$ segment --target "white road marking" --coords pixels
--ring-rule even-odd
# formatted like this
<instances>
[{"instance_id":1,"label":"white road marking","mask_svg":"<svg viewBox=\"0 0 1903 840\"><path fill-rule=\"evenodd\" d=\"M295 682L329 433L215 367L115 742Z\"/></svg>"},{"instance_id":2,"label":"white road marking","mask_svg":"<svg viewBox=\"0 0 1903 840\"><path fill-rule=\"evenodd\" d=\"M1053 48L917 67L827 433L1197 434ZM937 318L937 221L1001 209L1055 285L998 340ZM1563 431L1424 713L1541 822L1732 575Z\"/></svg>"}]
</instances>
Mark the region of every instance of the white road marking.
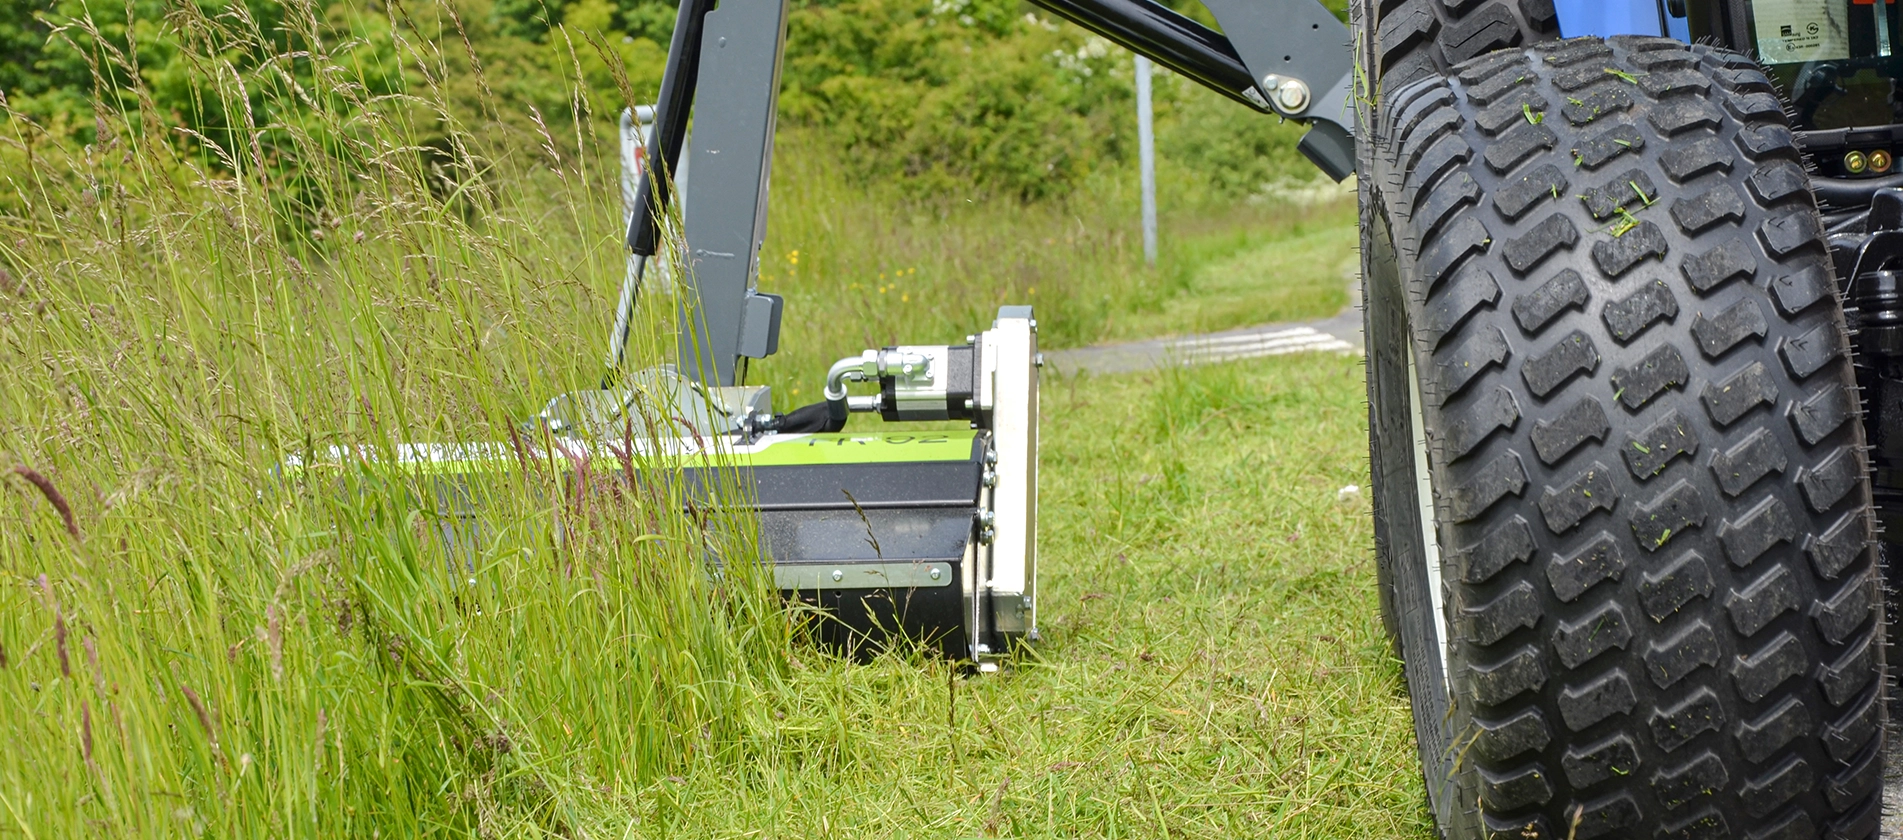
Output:
<instances>
[{"instance_id":1,"label":"white road marking","mask_svg":"<svg viewBox=\"0 0 1903 840\"><path fill-rule=\"evenodd\" d=\"M1185 364L1209 363L1299 352L1352 352L1355 345L1305 326L1286 329L1254 334L1216 338L1195 338L1168 342L1164 348L1165 355Z\"/></svg>"},{"instance_id":2,"label":"white road marking","mask_svg":"<svg viewBox=\"0 0 1903 840\"><path fill-rule=\"evenodd\" d=\"M1206 364L1302 352L1360 353L1359 330L1361 315L1350 308L1334 318L1305 323L1267 325L1228 334L1184 336L1172 339L1154 339L1113 345L1045 351L1045 356L1057 369L1070 373L1082 371L1104 374L1148 370L1163 365L1189 365Z\"/></svg>"}]
</instances>

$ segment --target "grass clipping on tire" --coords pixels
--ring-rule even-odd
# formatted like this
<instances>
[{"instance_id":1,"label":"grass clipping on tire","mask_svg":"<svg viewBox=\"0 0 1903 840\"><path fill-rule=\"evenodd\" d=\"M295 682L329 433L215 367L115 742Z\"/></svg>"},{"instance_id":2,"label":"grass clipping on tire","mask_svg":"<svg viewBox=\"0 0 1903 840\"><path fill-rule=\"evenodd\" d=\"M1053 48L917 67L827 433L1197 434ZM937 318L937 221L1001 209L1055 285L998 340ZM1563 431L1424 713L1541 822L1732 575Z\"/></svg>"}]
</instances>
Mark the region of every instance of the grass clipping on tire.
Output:
<instances>
[{"instance_id":1,"label":"grass clipping on tire","mask_svg":"<svg viewBox=\"0 0 1903 840\"><path fill-rule=\"evenodd\" d=\"M1446 688L1424 682L1441 668L1408 668L1416 700L1438 690L1452 697L1451 714L1416 721L1426 743L1446 744L1450 786L1429 778L1443 822L1480 817L1474 829L1582 839L1654 828L1700 836L1871 836L1877 828L1882 671L1870 501L1843 316L1807 175L1775 90L1749 59L1666 39L1579 39L1492 54L1387 94L1381 108L1374 190L1392 235L1409 334L1405 340L1419 365L1438 527L1449 646ZM1436 653L1402 628L1410 660ZM1383 545L1407 544L1399 531L1384 534Z\"/></svg>"}]
</instances>

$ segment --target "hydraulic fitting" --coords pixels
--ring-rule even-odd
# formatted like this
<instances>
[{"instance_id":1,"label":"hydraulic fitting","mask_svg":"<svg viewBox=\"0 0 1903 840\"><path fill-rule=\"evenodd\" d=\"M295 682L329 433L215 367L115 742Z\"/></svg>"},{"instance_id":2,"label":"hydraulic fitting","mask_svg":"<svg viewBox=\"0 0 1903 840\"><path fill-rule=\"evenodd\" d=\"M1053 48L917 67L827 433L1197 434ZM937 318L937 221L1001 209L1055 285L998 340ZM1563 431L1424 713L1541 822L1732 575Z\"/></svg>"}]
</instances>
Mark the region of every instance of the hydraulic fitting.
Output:
<instances>
[{"instance_id":1,"label":"hydraulic fitting","mask_svg":"<svg viewBox=\"0 0 1903 840\"><path fill-rule=\"evenodd\" d=\"M839 360L830 369L823 394L834 412L879 412L886 421L968 419L974 416L977 381L976 350L973 345L947 346L892 346ZM878 382L881 390L877 397L847 397L846 382Z\"/></svg>"}]
</instances>

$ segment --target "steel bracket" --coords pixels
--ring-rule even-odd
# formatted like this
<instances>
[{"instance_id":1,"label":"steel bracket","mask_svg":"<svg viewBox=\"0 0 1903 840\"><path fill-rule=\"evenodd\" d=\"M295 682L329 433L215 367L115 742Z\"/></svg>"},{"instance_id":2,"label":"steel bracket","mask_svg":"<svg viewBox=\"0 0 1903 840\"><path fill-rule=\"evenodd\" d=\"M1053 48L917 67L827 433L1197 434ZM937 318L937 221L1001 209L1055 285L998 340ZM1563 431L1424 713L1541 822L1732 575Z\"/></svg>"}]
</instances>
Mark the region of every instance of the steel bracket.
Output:
<instances>
[{"instance_id":1,"label":"steel bracket","mask_svg":"<svg viewBox=\"0 0 1903 840\"><path fill-rule=\"evenodd\" d=\"M740 357L764 357L777 349L781 299L756 292L758 253L766 234L768 184L788 6L786 0L725 0L705 17L689 149L696 166L685 197L686 276L680 279L687 293L682 300L680 354L682 371L694 379L722 385L733 385Z\"/></svg>"},{"instance_id":2,"label":"steel bracket","mask_svg":"<svg viewBox=\"0 0 1903 840\"><path fill-rule=\"evenodd\" d=\"M1249 69L1271 107L1281 116L1306 122L1312 127L1297 147L1330 177L1341 181L1354 171L1353 112L1349 108L1353 74L1350 32L1319 0L1205 0L1205 5L1216 18L1244 65Z\"/></svg>"}]
</instances>

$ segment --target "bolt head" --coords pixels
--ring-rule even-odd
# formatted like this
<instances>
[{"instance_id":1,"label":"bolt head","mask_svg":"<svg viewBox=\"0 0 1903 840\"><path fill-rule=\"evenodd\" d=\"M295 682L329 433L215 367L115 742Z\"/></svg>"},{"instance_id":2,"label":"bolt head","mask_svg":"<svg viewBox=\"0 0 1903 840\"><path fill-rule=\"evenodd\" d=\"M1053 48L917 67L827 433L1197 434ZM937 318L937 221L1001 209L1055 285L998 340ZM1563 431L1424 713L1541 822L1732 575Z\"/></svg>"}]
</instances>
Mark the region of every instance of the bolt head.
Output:
<instances>
[{"instance_id":1,"label":"bolt head","mask_svg":"<svg viewBox=\"0 0 1903 840\"><path fill-rule=\"evenodd\" d=\"M936 567L932 567L929 571L929 577L933 580L939 580L942 576L942 570Z\"/></svg>"},{"instance_id":2,"label":"bolt head","mask_svg":"<svg viewBox=\"0 0 1903 840\"><path fill-rule=\"evenodd\" d=\"M1307 106L1309 97L1308 87L1298 79L1287 79L1282 81L1279 87L1274 90L1276 101L1284 110L1295 112L1302 110Z\"/></svg>"},{"instance_id":3,"label":"bolt head","mask_svg":"<svg viewBox=\"0 0 1903 840\"><path fill-rule=\"evenodd\" d=\"M842 570L833 570L831 574L831 579L836 582L842 581L844 576Z\"/></svg>"}]
</instances>

